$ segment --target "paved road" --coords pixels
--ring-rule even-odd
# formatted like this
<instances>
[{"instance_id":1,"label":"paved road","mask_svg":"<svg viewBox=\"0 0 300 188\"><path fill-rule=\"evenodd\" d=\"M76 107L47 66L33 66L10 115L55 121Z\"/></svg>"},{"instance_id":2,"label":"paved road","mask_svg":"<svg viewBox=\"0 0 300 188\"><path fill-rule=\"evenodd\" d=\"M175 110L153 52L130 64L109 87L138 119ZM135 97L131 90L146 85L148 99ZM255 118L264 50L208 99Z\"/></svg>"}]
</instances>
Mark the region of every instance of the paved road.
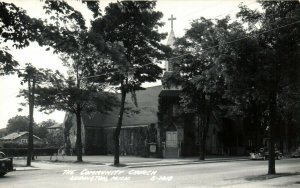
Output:
<instances>
[{"instance_id":1,"label":"paved road","mask_svg":"<svg viewBox=\"0 0 300 188\"><path fill-rule=\"evenodd\" d=\"M61 187L66 188L89 187L95 188L106 187L137 187L141 188L152 187L188 188L199 187L287 187L300 187L300 159L285 159L276 162L276 169L279 174L278 176L265 176L267 169L267 161L243 161L223 162L162 166L137 168L123 167L116 168L111 166L90 164L52 163L37 163L42 169L38 170L22 171L15 171L0 179L0 187L17 188L46 188Z\"/></svg>"}]
</instances>

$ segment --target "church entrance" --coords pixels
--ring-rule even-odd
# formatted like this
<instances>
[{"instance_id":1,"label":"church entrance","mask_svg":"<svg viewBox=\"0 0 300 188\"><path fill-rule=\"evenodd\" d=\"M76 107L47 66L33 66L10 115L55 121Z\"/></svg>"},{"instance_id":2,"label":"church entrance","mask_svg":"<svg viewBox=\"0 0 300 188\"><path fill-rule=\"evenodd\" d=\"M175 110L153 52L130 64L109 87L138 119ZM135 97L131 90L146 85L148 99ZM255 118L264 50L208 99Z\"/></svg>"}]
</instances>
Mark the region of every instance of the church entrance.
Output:
<instances>
[{"instance_id":1,"label":"church entrance","mask_svg":"<svg viewBox=\"0 0 300 188\"><path fill-rule=\"evenodd\" d=\"M179 153L178 140L178 132L176 131L166 131L166 140L165 157L168 158L175 158L179 157Z\"/></svg>"}]
</instances>

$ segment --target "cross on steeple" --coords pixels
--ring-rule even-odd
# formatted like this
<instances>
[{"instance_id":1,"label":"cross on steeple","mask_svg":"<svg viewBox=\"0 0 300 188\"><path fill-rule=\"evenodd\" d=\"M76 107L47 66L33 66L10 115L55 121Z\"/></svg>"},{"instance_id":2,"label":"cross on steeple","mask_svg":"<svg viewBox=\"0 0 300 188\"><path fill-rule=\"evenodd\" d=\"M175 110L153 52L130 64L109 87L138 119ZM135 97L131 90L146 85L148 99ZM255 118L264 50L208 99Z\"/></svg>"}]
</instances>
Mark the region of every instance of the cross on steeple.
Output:
<instances>
[{"instance_id":1,"label":"cross on steeple","mask_svg":"<svg viewBox=\"0 0 300 188\"><path fill-rule=\"evenodd\" d=\"M174 17L173 18L173 14L170 16L172 17L167 19L171 21L171 30L173 30L173 21L177 19Z\"/></svg>"}]
</instances>

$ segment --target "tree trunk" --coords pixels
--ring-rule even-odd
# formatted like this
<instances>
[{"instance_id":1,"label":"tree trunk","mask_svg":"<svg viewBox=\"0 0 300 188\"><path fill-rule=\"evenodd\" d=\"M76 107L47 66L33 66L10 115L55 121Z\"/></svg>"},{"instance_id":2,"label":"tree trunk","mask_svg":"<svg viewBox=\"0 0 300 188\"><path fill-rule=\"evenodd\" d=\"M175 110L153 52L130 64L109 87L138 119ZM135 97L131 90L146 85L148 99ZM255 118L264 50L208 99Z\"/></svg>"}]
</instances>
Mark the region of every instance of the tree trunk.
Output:
<instances>
[{"instance_id":1,"label":"tree trunk","mask_svg":"<svg viewBox=\"0 0 300 188\"><path fill-rule=\"evenodd\" d=\"M126 92L122 85L121 87L121 105L119 113L118 122L114 135L114 143L115 147L114 152L114 166L118 166L120 165L119 158L119 138L122 124L124 109L126 96Z\"/></svg>"},{"instance_id":2,"label":"tree trunk","mask_svg":"<svg viewBox=\"0 0 300 188\"><path fill-rule=\"evenodd\" d=\"M200 160L205 160L206 150L206 141L208 129L210 121L210 117L209 116L210 113L207 113L205 118L207 118L203 121L202 122L201 134L200 149Z\"/></svg>"},{"instance_id":3,"label":"tree trunk","mask_svg":"<svg viewBox=\"0 0 300 188\"><path fill-rule=\"evenodd\" d=\"M76 115L77 129L77 133L76 146L77 158L77 162L80 162L84 161L82 159L82 142L81 131L82 133L81 126L81 113L79 109L77 109ZM79 105L77 105L77 108L79 108Z\"/></svg>"},{"instance_id":4,"label":"tree trunk","mask_svg":"<svg viewBox=\"0 0 300 188\"><path fill-rule=\"evenodd\" d=\"M284 126L285 131L284 129L285 133L284 146L284 152L287 153L289 152L289 126L291 121L289 119L287 120L286 121L285 123L284 121L285 128Z\"/></svg>"},{"instance_id":5,"label":"tree trunk","mask_svg":"<svg viewBox=\"0 0 300 188\"><path fill-rule=\"evenodd\" d=\"M82 110L79 102L78 104L77 102L76 107L76 116L77 128L77 132L76 137L77 135L76 142L76 148L77 158L77 162L82 162L82 142L81 131L82 133L81 126L81 114ZM76 72L77 88L80 89L80 85L79 70L79 65L77 61L76 66Z\"/></svg>"},{"instance_id":6,"label":"tree trunk","mask_svg":"<svg viewBox=\"0 0 300 188\"><path fill-rule=\"evenodd\" d=\"M275 167L275 155L274 138L274 127L276 123L276 93L272 93L270 99L270 130L269 128L270 133L269 144L268 148L269 152L268 171L268 174L276 174Z\"/></svg>"},{"instance_id":7,"label":"tree trunk","mask_svg":"<svg viewBox=\"0 0 300 188\"><path fill-rule=\"evenodd\" d=\"M29 119L28 136L28 143L27 160L27 166L31 166L31 162L33 155L33 148L34 150L33 141L33 124L34 118L33 120L34 104L34 100L35 84L35 80L33 77L32 82L32 87L31 85L31 81L29 78L28 83L29 101Z\"/></svg>"},{"instance_id":8,"label":"tree trunk","mask_svg":"<svg viewBox=\"0 0 300 188\"><path fill-rule=\"evenodd\" d=\"M70 156L71 154L70 149L71 151L71 147L69 137L69 130L66 130L66 127L64 131L64 136L65 150L66 155Z\"/></svg>"},{"instance_id":9,"label":"tree trunk","mask_svg":"<svg viewBox=\"0 0 300 188\"><path fill-rule=\"evenodd\" d=\"M205 104L206 105L203 105L204 110L205 110L202 117L203 117L201 123L201 131L200 136L201 134L200 149L200 160L205 160L206 150L206 141L208 129L210 121L211 107L212 100L210 95L208 101L205 101ZM204 99L206 100L206 96L204 96Z\"/></svg>"},{"instance_id":10,"label":"tree trunk","mask_svg":"<svg viewBox=\"0 0 300 188\"><path fill-rule=\"evenodd\" d=\"M206 134L204 130L203 130L201 134L200 149L200 155L199 159L201 160L205 160L205 156L206 144Z\"/></svg>"}]
</instances>

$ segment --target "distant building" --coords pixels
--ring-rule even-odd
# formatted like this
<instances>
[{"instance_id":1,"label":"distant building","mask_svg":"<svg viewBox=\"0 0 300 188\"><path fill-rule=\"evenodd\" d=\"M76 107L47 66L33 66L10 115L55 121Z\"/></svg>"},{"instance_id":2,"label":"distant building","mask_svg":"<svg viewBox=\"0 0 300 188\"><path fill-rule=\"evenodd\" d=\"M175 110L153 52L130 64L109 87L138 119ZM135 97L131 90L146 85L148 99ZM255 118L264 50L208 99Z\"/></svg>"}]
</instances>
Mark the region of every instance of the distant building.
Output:
<instances>
[{"instance_id":1,"label":"distant building","mask_svg":"<svg viewBox=\"0 0 300 188\"><path fill-rule=\"evenodd\" d=\"M19 144L27 144L28 142L28 132L26 131L22 132L15 132L7 135L1 138L0 137L0 141L4 143L9 142ZM34 135L33 138L34 144L38 144L42 143L42 142L41 138L38 137Z\"/></svg>"},{"instance_id":2,"label":"distant building","mask_svg":"<svg viewBox=\"0 0 300 188\"><path fill-rule=\"evenodd\" d=\"M63 128L62 124L56 124L47 128L48 132L51 133L58 131L62 131L63 129Z\"/></svg>"}]
</instances>

